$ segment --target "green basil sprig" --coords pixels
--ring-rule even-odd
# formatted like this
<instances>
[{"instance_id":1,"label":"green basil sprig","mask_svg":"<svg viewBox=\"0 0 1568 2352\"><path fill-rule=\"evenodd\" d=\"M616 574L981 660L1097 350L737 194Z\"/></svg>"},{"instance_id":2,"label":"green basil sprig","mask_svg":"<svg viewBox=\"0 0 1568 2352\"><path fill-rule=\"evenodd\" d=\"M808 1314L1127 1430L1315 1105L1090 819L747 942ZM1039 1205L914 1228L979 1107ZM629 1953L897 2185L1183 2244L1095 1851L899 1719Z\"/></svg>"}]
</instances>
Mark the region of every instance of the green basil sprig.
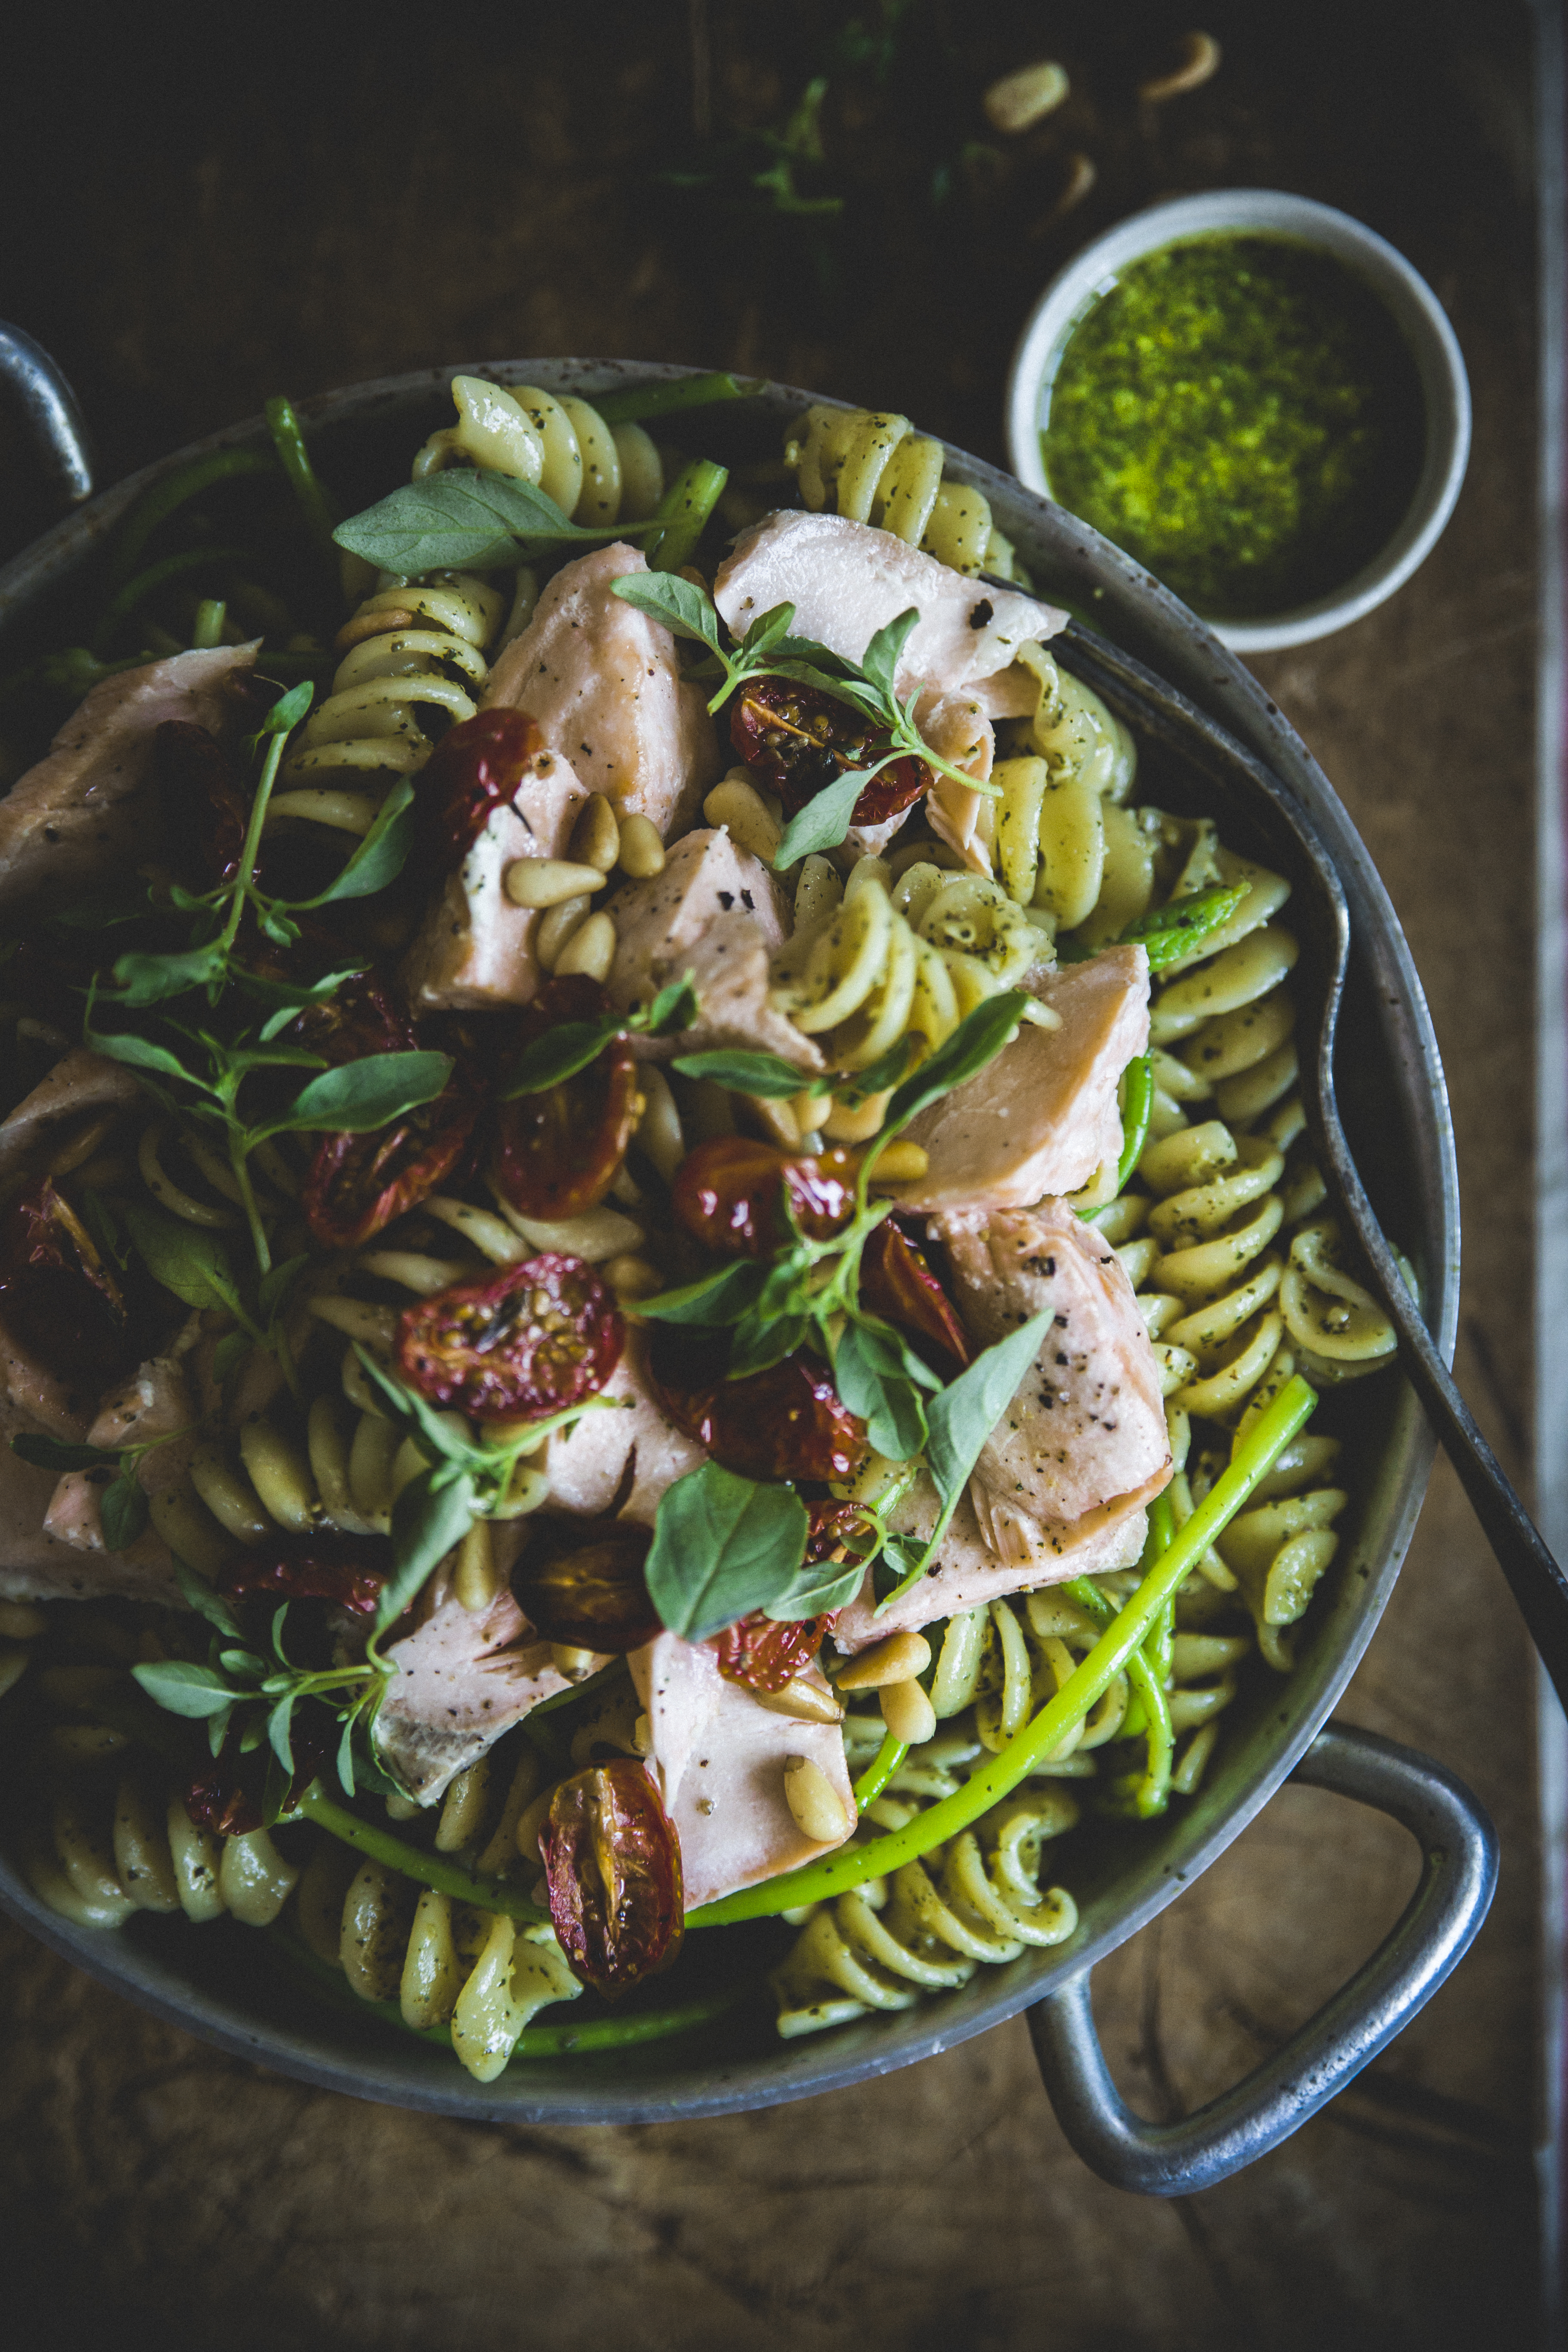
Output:
<instances>
[{"instance_id":1,"label":"green basil sprig","mask_svg":"<svg viewBox=\"0 0 1568 2352\"><path fill-rule=\"evenodd\" d=\"M527 1047L497 1089L496 1097L500 1102L547 1090L585 1069L618 1034L634 1034L659 1036L691 1026L699 1009L696 991L689 975L661 990L647 1006L626 1013L610 1013L591 1021L557 1024Z\"/></svg>"},{"instance_id":2,"label":"green basil sprig","mask_svg":"<svg viewBox=\"0 0 1568 2352\"><path fill-rule=\"evenodd\" d=\"M109 1449L25 1432L10 1438L11 1450L28 1465L60 1474L83 1469L112 1469L115 1475L100 1492L100 1507L105 1548L111 1552L125 1549L136 1541L148 1524L148 1500L137 1475L140 1463L149 1454L190 1432L182 1429L148 1441Z\"/></svg>"},{"instance_id":3,"label":"green basil sprig","mask_svg":"<svg viewBox=\"0 0 1568 2352\"><path fill-rule=\"evenodd\" d=\"M642 537L666 528L662 516L593 528L574 525L557 503L536 487L511 476L464 467L448 469L405 485L339 526L333 534L337 545L379 567L409 576L438 569L482 571L513 568L553 548L577 548Z\"/></svg>"}]
</instances>

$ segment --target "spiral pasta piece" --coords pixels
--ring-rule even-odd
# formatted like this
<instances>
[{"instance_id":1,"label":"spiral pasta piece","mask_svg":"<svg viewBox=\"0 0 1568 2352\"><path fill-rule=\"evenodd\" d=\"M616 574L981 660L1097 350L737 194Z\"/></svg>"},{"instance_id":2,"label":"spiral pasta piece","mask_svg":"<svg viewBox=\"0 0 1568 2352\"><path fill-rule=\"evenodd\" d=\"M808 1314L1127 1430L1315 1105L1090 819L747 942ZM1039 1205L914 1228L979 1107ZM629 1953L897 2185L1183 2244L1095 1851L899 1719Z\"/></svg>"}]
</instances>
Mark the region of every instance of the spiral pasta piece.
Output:
<instances>
[{"instance_id":1,"label":"spiral pasta piece","mask_svg":"<svg viewBox=\"0 0 1568 2352\"><path fill-rule=\"evenodd\" d=\"M380 587L361 604L339 638L348 648L333 677L331 691L293 739L268 817L310 817L350 832L367 831L379 802L378 780L417 772L428 758L437 733L474 716L489 676L485 655L506 617L506 599L478 575L458 572ZM437 723L432 732L420 722L426 711ZM363 778L371 790L353 791L355 778Z\"/></svg>"},{"instance_id":2,"label":"spiral pasta piece","mask_svg":"<svg viewBox=\"0 0 1568 2352\"><path fill-rule=\"evenodd\" d=\"M965 1015L985 998L1016 985L1027 971L1049 953L1049 935L993 880L921 861L908 866L895 883L884 861L870 856L858 860L841 891L826 859L808 858L797 889L795 933L774 962L770 1003L805 1034L817 1040L834 1067L866 1068L906 1034L916 1040L922 1058L943 1042Z\"/></svg>"},{"instance_id":3,"label":"spiral pasta piece","mask_svg":"<svg viewBox=\"0 0 1568 2352\"><path fill-rule=\"evenodd\" d=\"M414 480L456 464L500 473L537 487L580 526L594 527L645 519L653 513L664 490L663 467L655 444L637 424L611 427L588 401L571 395L557 397L532 386L508 390L480 378L458 375L450 384L458 422L432 435L413 462Z\"/></svg>"},{"instance_id":4,"label":"spiral pasta piece","mask_svg":"<svg viewBox=\"0 0 1568 2352\"><path fill-rule=\"evenodd\" d=\"M827 510L883 529L966 574L985 571L1003 580L1023 579L1013 548L994 524L988 500L975 487L944 480L941 444L915 433L910 419L896 414L814 405L785 432L784 464L796 473L803 502L813 511Z\"/></svg>"}]
</instances>

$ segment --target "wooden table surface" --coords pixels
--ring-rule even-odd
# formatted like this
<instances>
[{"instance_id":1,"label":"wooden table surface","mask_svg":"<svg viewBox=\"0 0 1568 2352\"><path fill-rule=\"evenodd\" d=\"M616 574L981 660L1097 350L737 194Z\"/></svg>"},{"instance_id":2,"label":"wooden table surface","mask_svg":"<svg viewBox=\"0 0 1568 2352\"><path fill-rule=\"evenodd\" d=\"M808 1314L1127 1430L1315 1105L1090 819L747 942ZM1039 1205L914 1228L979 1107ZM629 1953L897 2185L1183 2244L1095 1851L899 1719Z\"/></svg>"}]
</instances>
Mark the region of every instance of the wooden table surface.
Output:
<instances>
[{"instance_id":1,"label":"wooden table surface","mask_svg":"<svg viewBox=\"0 0 1568 2352\"><path fill-rule=\"evenodd\" d=\"M58 352L98 427L106 479L288 389L300 393L425 362L530 353L610 353L735 365L889 407L995 458L1006 354L1031 299L1072 247L1141 203L1218 184L1277 184L1340 204L1393 238L1437 289L1463 342L1476 399L1476 448L1454 523L1415 581L1354 630L1255 665L1344 796L1389 884L1431 1000L1453 1097L1468 1223L1459 1377L1507 1466L1522 1477L1530 1419L1534 365L1529 16L1521 1L1376 0L1210 9L1225 63L1207 88L1156 111L1131 93L1191 18L1165 5L1024 7L914 7L888 92L851 76L832 169L851 195L837 283L821 284L799 246L672 216L647 175L681 155L692 120L688 15L673 7L329 16L307 42L260 17L218 61L161 29L89 58L44 27L11 80L0 310ZM1050 2347L1426 2347L1532 2340L1538 1891L1531 1671L1504 1588L1447 1469L1440 1464L1399 1589L1342 1714L1439 1757L1487 1802L1503 1843L1498 1900L1472 1954L1413 2027L1325 2113L1250 2172L1194 2200L1145 2203L1100 2185L1067 2149L1038 2086L1022 2022L864 2089L721 2123L555 2131L458 2126L310 2092L154 2023L6 1929L0 2115L7 2309L29 2348L156 2339L172 2347L670 2347L682 2352ZM1118 2079L1148 2114L1182 2112L1252 2064L1353 1968L1399 1912L1415 1875L1404 1833L1322 1794L1288 1790L1182 1899L1099 1971L1096 2007ZM778 119L846 11L693 3L718 121ZM1073 96L1021 154L994 162L977 98L994 74L1045 53L1068 64ZM38 521L9 425L0 442L7 547ZM1074 152L1098 169L1089 199L1052 224Z\"/></svg>"}]
</instances>

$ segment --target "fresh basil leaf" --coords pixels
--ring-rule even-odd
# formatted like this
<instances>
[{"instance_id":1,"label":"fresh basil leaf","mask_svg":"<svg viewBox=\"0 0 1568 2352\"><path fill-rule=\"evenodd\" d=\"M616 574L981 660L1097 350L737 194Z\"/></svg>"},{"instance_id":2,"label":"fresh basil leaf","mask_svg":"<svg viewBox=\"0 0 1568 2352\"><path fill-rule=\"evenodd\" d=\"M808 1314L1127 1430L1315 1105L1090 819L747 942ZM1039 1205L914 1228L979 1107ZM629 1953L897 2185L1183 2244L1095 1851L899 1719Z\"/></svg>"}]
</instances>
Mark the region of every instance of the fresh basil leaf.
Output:
<instances>
[{"instance_id":1,"label":"fresh basil leaf","mask_svg":"<svg viewBox=\"0 0 1568 2352\"><path fill-rule=\"evenodd\" d=\"M395 1569L381 1594L376 1618L376 1632L384 1632L412 1601L439 1561L465 1538L478 1512L474 1482L465 1474L443 1478L440 1473L426 1471L415 1477L399 1494L391 1517Z\"/></svg>"},{"instance_id":2,"label":"fresh basil leaf","mask_svg":"<svg viewBox=\"0 0 1568 2352\"><path fill-rule=\"evenodd\" d=\"M735 1381L769 1370L796 1350L809 1338L812 1325L805 1314L766 1314L759 1308L744 1316L735 1326L731 1340L727 1377Z\"/></svg>"},{"instance_id":3,"label":"fresh basil leaf","mask_svg":"<svg viewBox=\"0 0 1568 2352\"><path fill-rule=\"evenodd\" d=\"M1144 944L1152 971L1159 971L1192 953L1228 920L1247 895L1250 885L1243 884L1217 887L1177 899L1132 921L1120 936L1118 944Z\"/></svg>"},{"instance_id":4,"label":"fresh basil leaf","mask_svg":"<svg viewBox=\"0 0 1568 2352\"><path fill-rule=\"evenodd\" d=\"M934 1481L944 1503L962 1494L985 1443L1025 1380L1054 1318L1047 1309L991 1346L932 1400L927 1408L930 1433L928 1455Z\"/></svg>"},{"instance_id":5,"label":"fresh basil leaf","mask_svg":"<svg viewBox=\"0 0 1568 2352\"><path fill-rule=\"evenodd\" d=\"M175 1554L174 1566L181 1591L188 1605L214 1626L216 1631L237 1641L243 1641L245 1636L229 1603L185 1562Z\"/></svg>"},{"instance_id":6,"label":"fresh basil leaf","mask_svg":"<svg viewBox=\"0 0 1568 2352\"><path fill-rule=\"evenodd\" d=\"M49 915L48 921L62 928L99 930L121 926L129 921L142 919L150 913L152 899L151 887L146 882L133 876Z\"/></svg>"},{"instance_id":7,"label":"fresh basil leaf","mask_svg":"<svg viewBox=\"0 0 1568 2352\"><path fill-rule=\"evenodd\" d=\"M295 912L375 894L388 887L402 870L415 846L415 786L406 775L393 785L372 824L333 881L313 898L289 903Z\"/></svg>"},{"instance_id":8,"label":"fresh basil leaf","mask_svg":"<svg viewBox=\"0 0 1568 2352\"><path fill-rule=\"evenodd\" d=\"M125 1270L129 1265L131 1252L112 1213L100 1193L91 1187L86 1187L79 1192L81 1220L101 1255Z\"/></svg>"},{"instance_id":9,"label":"fresh basil leaf","mask_svg":"<svg viewBox=\"0 0 1568 2352\"><path fill-rule=\"evenodd\" d=\"M885 1053L865 1067L828 1082L816 1081L816 1090L830 1090L845 1104L854 1108L874 1095L890 1089L903 1076L915 1048L912 1036L906 1032Z\"/></svg>"},{"instance_id":10,"label":"fresh basil leaf","mask_svg":"<svg viewBox=\"0 0 1568 2352\"><path fill-rule=\"evenodd\" d=\"M671 1066L683 1076L709 1080L734 1090L768 1098L790 1097L812 1088L812 1076L773 1054L721 1048L674 1058Z\"/></svg>"},{"instance_id":11,"label":"fresh basil leaf","mask_svg":"<svg viewBox=\"0 0 1568 2352\"><path fill-rule=\"evenodd\" d=\"M268 1738L274 1754L286 1773L293 1775L294 1763L290 1737L291 1718L300 1693L291 1692L278 1701L268 1713L267 1720Z\"/></svg>"},{"instance_id":12,"label":"fresh basil leaf","mask_svg":"<svg viewBox=\"0 0 1568 2352\"><path fill-rule=\"evenodd\" d=\"M676 572L657 572L627 575L612 583L614 594L667 627L678 637L702 644L714 653L721 653L720 621L715 608L707 594Z\"/></svg>"},{"instance_id":13,"label":"fresh basil leaf","mask_svg":"<svg viewBox=\"0 0 1568 2352\"><path fill-rule=\"evenodd\" d=\"M300 928L277 904L253 899L259 926L266 937L276 944L285 947L294 944L300 937Z\"/></svg>"},{"instance_id":14,"label":"fresh basil leaf","mask_svg":"<svg viewBox=\"0 0 1568 2352\"><path fill-rule=\"evenodd\" d=\"M358 1715L351 1715L344 1722L336 1758L336 1770L340 1783L345 1793L352 1798L355 1793L353 1736Z\"/></svg>"},{"instance_id":15,"label":"fresh basil leaf","mask_svg":"<svg viewBox=\"0 0 1568 2352\"><path fill-rule=\"evenodd\" d=\"M119 1464L119 1451L100 1449L83 1444L62 1441L40 1434L23 1433L9 1439L13 1452L33 1466L61 1473Z\"/></svg>"},{"instance_id":16,"label":"fresh basil leaf","mask_svg":"<svg viewBox=\"0 0 1568 2352\"><path fill-rule=\"evenodd\" d=\"M301 1008L331 999L346 982L361 975L371 967L362 962L330 972L310 986L269 979L243 966L230 966L229 983L244 993L278 1007L268 1017L259 1034L262 1044L270 1044L297 1016Z\"/></svg>"},{"instance_id":17,"label":"fresh basil leaf","mask_svg":"<svg viewBox=\"0 0 1568 2352\"><path fill-rule=\"evenodd\" d=\"M750 625L741 643L740 652L751 667L760 663L763 656L777 650L787 637L795 618L795 605L786 603L773 607L760 615Z\"/></svg>"},{"instance_id":18,"label":"fresh basil leaf","mask_svg":"<svg viewBox=\"0 0 1568 2352\"><path fill-rule=\"evenodd\" d=\"M383 1127L409 1110L435 1099L444 1089L453 1067L452 1057L432 1051L369 1055L328 1070L306 1086L282 1116L254 1131L257 1139L289 1131L369 1132Z\"/></svg>"},{"instance_id":19,"label":"fresh basil leaf","mask_svg":"<svg viewBox=\"0 0 1568 2352\"><path fill-rule=\"evenodd\" d=\"M84 1025L85 1042L97 1053L132 1067L156 1072L189 1083L199 1084L172 1052L133 1034L103 1032Z\"/></svg>"},{"instance_id":20,"label":"fresh basil leaf","mask_svg":"<svg viewBox=\"0 0 1568 2352\"><path fill-rule=\"evenodd\" d=\"M894 697L896 674L904 647L920 617L918 608L911 606L875 633L864 650L860 666L872 684L890 699Z\"/></svg>"},{"instance_id":21,"label":"fresh basil leaf","mask_svg":"<svg viewBox=\"0 0 1568 2352\"><path fill-rule=\"evenodd\" d=\"M906 1369L903 1349L896 1339L869 1326L849 1322L842 1333L834 1360L835 1386L845 1407L866 1421L870 1445L891 1460L907 1461L922 1450L927 1441L926 1417L919 1390Z\"/></svg>"},{"instance_id":22,"label":"fresh basil leaf","mask_svg":"<svg viewBox=\"0 0 1568 2352\"><path fill-rule=\"evenodd\" d=\"M130 1671L143 1691L165 1710L193 1719L211 1717L231 1707L238 1695L215 1667L183 1662L163 1661L133 1664Z\"/></svg>"},{"instance_id":23,"label":"fresh basil leaf","mask_svg":"<svg viewBox=\"0 0 1568 2352\"><path fill-rule=\"evenodd\" d=\"M258 1714L252 1714L247 1720L241 1731L238 1744L240 1755L251 1753L260 1747L265 1737L265 1718Z\"/></svg>"},{"instance_id":24,"label":"fresh basil leaf","mask_svg":"<svg viewBox=\"0 0 1568 2352\"><path fill-rule=\"evenodd\" d=\"M215 1759L219 1756L227 1738L234 1714L234 1706L230 1705L216 1711L207 1719L207 1735L210 1751Z\"/></svg>"},{"instance_id":25,"label":"fresh basil leaf","mask_svg":"<svg viewBox=\"0 0 1568 2352\"><path fill-rule=\"evenodd\" d=\"M654 525L622 522L607 530L579 528L543 491L515 477L456 467L400 487L374 505L340 525L333 534L336 544L384 569L408 575L435 570L465 569L483 571L516 566L531 546L592 544L641 534Z\"/></svg>"},{"instance_id":26,"label":"fresh basil leaf","mask_svg":"<svg viewBox=\"0 0 1568 2352\"><path fill-rule=\"evenodd\" d=\"M764 1608L764 1614L775 1621L795 1620L824 1614L847 1605L857 1597L865 1578L867 1560L866 1557L843 1563L804 1563L797 1580L777 1601Z\"/></svg>"},{"instance_id":27,"label":"fresh basil leaf","mask_svg":"<svg viewBox=\"0 0 1568 2352\"><path fill-rule=\"evenodd\" d=\"M286 734L301 722L310 711L313 692L312 681L305 678L276 700L261 721L258 732L261 736Z\"/></svg>"},{"instance_id":28,"label":"fresh basil leaf","mask_svg":"<svg viewBox=\"0 0 1568 2352\"><path fill-rule=\"evenodd\" d=\"M124 1471L103 1490L100 1499L100 1519L106 1550L113 1552L127 1549L143 1532L149 1520L148 1499L133 1472Z\"/></svg>"},{"instance_id":29,"label":"fresh basil leaf","mask_svg":"<svg viewBox=\"0 0 1568 2352\"><path fill-rule=\"evenodd\" d=\"M246 1647L232 1647L220 1651L218 1662L227 1673L258 1683L265 1689L268 1661Z\"/></svg>"},{"instance_id":30,"label":"fresh basil leaf","mask_svg":"<svg viewBox=\"0 0 1568 2352\"><path fill-rule=\"evenodd\" d=\"M1021 991L1006 991L982 1002L958 1025L943 1044L906 1079L896 1087L889 1102L881 1136L884 1141L926 1107L981 1072L1016 1034L1030 999Z\"/></svg>"},{"instance_id":31,"label":"fresh basil leaf","mask_svg":"<svg viewBox=\"0 0 1568 2352\"><path fill-rule=\"evenodd\" d=\"M497 1091L497 1100L509 1101L525 1095L546 1091L586 1068L626 1024L621 1015L612 1013L592 1021L563 1023L553 1027L527 1045Z\"/></svg>"},{"instance_id":32,"label":"fresh basil leaf","mask_svg":"<svg viewBox=\"0 0 1568 2352\"><path fill-rule=\"evenodd\" d=\"M696 1020L700 1008L699 997L689 972L662 988L647 1006L633 1013L625 1024L629 1030L657 1037L690 1027Z\"/></svg>"},{"instance_id":33,"label":"fresh basil leaf","mask_svg":"<svg viewBox=\"0 0 1568 2352\"><path fill-rule=\"evenodd\" d=\"M804 1559L810 1518L804 1501L788 1487L754 1484L710 1461L671 1486L660 1499L645 1572L649 1594L664 1625L688 1641L700 1642L787 1592Z\"/></svg>"},{"instance_id":34,"label":"fresh basil leaf","mask_svg":"<svg viewBox=\"0 0 1568 2352\"><path fill-rule=\"evenodd\" d=\"M113 975L120 992L112 1001L127 1007L144 1006L193 991L223 975L228 952L220 940L185 952L163 955L127 952L114 963Z\"/></svg>"},{"instance_id":35,"label":"fresh basil leaf","mask_svg":"<svg viewBox=\"0 0 1568 2352\"><path fill-rule=\"evenodd\" d=\"M890 1531L884 1537L882 1548L882 1563L899 1580L894 1590L901 1589L922 1572L931 1548L926 1539L916 1535Z\"/></svg>"},{"instance_id":36,"label":"fresh basil leaf","mask_svg":"<svg viewBox=\"0 0 1568 2352\"><path fill-rule=\"evenodd\" d=\"M767 1269L758 1262L742 1260L689 1285L637 1303L636 1314L640 1318L714 1328L735 1323L754 1305L767 1278Z\"/></svg>"},{"instance_id":37,"label":"fresh basil leaf","mask_svg":"<svg viewBox=\"0 0 1568 2352\"><path fill-rule=\"evenodd\" d=\"M243 1330L235 1330L225 1335L218 1342L215 1350L213 1362L214 1377L220 1385L226 1382L241 1360L254 1344L249 1334Z\"/></svg>"},{"instance_id":38,"label":"fresh basil leaf","mask_svg":"<svg viewBox=\"0 0 1568 2352\"><path fill-rule=\"evenodd\" d=\"M282 1308L299 1278L310 1262L309 1253L303 1253L274 1266L261 1279L258 1294L260 1317L264 1322L271 1322Z\"/></svg>"},{"instance_id":39,"label":"fresh basil leaf","mask_svg":"<svg viewBox=\"0 0 1568 2352\"><path fill-rule=\"evenodd\" d=\"M238 1300L234 1274L224 1243L210 1232L193 1226L144 1201L126 1201L122 1213L134 1246L155 1280L188 1306L204 1309L221 1307L233 1311Z\"/></svg>"},{"instance_id":40,"label":"fresh basil leaf","mask_svg":"<svg viewBox=\"0 0 1568 2352\"><path fill-rule=\"evenodd\" d=\"M818 854L843 842L849 829L855 806L868 778L864 772L851 770L820 791L789 821L773 860L774 872L781 872L810 854Z\"/></svg>"},{"instance_id":41,"label":"fresh basil leaf","mask_svg":"<svg viewBox=\"0 0 1568 2352\"><path fill-rule=\"evenodd\" d=\"M434 1408L420 1395L386 1370L361 1343L355 1343L355 1352L368 1377L380 1391L396 1421L413 1436L432 1461L471 1471L488 1467L483 1451L455 1436ZM525 1441L531 1445L535 1438L531 1429Z\"/></svg>"}]
</instances>

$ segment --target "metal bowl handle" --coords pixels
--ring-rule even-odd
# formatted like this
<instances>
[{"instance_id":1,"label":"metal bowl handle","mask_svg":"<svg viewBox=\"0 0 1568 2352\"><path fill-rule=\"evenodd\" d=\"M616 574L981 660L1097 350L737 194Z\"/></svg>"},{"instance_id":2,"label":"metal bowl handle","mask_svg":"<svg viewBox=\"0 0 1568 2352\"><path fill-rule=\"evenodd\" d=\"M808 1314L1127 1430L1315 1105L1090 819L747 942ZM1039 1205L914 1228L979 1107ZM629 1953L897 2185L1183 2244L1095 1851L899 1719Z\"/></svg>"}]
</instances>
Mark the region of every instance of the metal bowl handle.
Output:
<instances>
[{"instance_id":1,"label":"metal bowl handle","mask_svg":"<svg viewBox=\"0 0 1568 2352\"><path fill-rule=\"evenodd\" d=\"M80 406L66 376L49 353L24 331L0 320L0 380L9 387L62 505L76 505L91 496L94 485L91 445Z\"/></svg>"},{"instance_id":2,"label":"metal bowl handle","mask_svg":"<svg viewBox=\"0 0 1568 2352\"><path fill-rule=\"evenodd\" d=\"M1088 1969L1026 2012L1040 2072L1062 2129L1079 2158L1110 2184L1144 2194L1179 2196L1213 2186L1272 2149L1305 2122L1394 2039L1460 1960L1487 1916L1497 1876L1497 1841L1489 1818L1468 1790L1436 1762L1364 1730L1331 1723L1306 1751L1291 1778L1372 1805L1402 1823L1424 1850L1422 1878L1410 1904L1376 1953L1283 2047L1237 2084L1184 2119L1150 2124L1129 2110L1112 2083L1095 2029Z\"/></svg>"}]
</instances>

